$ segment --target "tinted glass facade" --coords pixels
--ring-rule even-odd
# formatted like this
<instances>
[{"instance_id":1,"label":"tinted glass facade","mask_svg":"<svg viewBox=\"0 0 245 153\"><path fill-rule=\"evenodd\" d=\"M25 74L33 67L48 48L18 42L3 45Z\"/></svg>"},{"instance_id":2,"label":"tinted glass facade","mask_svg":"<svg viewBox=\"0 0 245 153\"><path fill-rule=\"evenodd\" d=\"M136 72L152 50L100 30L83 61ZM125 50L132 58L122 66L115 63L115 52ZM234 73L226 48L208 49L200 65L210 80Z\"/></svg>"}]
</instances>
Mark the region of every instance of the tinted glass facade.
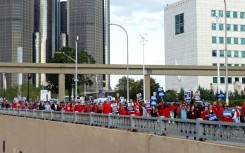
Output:
<instances>
[{"instance_id":1,"label":"tinted glass facade","mask_svg":"<svg viewBox=\"0 0 245 153\"><path fill-rule=\"evenodd\" d=\"M93 56L96 61L97 64L102 64L105 62L104 57L104 15L104 1L102 0L68 0L67 3L67 22L68 42L68 46L74 48L75 48L76 36L80 37L79 38L78 43L78 51L86 51L91 55ZM98 80L101 81L103 80L102 76L98 76ZM94 86L93 89L91 88L92 91L96 91ZM99 84L99 88L101 88L102 84Z\"/></svg>"},{"instance_id":2,"label":"tinted glass facade","mask_svg":"<svg viewBox=\"0 0 245 153\"><path fill-rule=\"evenodd\" d=\"M180 14L175 16L175 32L176 36L178 34L184 33L184 13Z\"/></svg>"},{"instance_id":3,"label":"tinted glass facade","mask_svg":"<svg viewBox=\"0 0 245 153\"><path fill-rule=\"evenodd\" d=\"M23 62L32 62L33 57L32 42L33 35L34 29L34 0L0 0L0 56L0 62L17 62L17 47L23 47ZM16 74L6 74L6 78L7 86L16 85L17 81L17 77ZM2 75L0 75L0 80L2 80ZM24 75L24 80L26 80L26 75ZM0 81L0 85L2 86L2 81Z\"/></svg>"}]
</instances>

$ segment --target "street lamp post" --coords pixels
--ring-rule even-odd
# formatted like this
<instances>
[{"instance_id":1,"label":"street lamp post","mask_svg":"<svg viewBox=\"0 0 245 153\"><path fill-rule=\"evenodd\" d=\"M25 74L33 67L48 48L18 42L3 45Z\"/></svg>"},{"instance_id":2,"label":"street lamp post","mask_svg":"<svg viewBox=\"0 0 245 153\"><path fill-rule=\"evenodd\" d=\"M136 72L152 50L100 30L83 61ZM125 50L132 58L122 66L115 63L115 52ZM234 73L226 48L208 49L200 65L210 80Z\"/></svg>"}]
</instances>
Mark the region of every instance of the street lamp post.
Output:
<instances>
[{"instance_id":1,"label":"street lamp post","mask_svg":"<svg viewBox=\"0 0 245 153\"><path fill-rule=\"evenodd\" d=\"M120 27L122 30L123 28L124 33L125 31L127 42L127 102L129 102L129 75L128 70L129 72L129 65L128 67L129 62L129 58L128 43L128 34L124 27L121 26L121 25L109 23L109 25L112 25Z\"/></svg>"},{"instance_id":2,"label":"street lamp post","mask_svg":"<svg viewBox=\"0 0 245 153\"><path fill-rule=\"evenodd\" d=\"M225 62L226 66L225 69L226 67L225 72L225 82L226 98L226 104L229 105L229 101L228 86L228 63L227 48L227 21L226 12L227 8L226 4L226 0L224 0L224 7L225 11L224 15L225 23Z\"/></svg>"},{"instance_id":3,"label":"street lamp post","mask_svg":"<svg viewBox=\"0 0 245 153\"><path fill-rule=\"evenodd\" d=\"M78 35L77 37L76 35L76 55L75 64L76 62L75 71L75 97L74 101L78 100L77 99L77 85L78 79L77 76L78 78L77 69L77 63L78 65L77 60L78 62L77 57L78 52L77 47L77 43L79 39Z\"/></svg>"},{"instance_id":4,"label":"street lamp post","mask_svg":"<svg viewBox=\"0 0 245 153\"><path fill-rule=\"evenodd\" d=\"M144 98L143 99L145 103L146 90L145 92L146 88L145 90L145 69L144 54L144 48L147 42L146 38L147 34L145 34L144 38L143 36L139 36L141 37L141 41L140 41L143 47L143 93L144 91L143 95L144 93Z\"/></svg>"},{"instance_id":5,"label":"street lamp post","mask_svg":"<svg viewBox=\"0 0 245 153\"><path fill-rule=\"evenodd\" d=\"M27 102L29 102L30 95L29 94L30 89L29 88L30 80L32 77L31 78L30 73L28 73L28 83L27 96Z\"/></svg>"}]
</instances>

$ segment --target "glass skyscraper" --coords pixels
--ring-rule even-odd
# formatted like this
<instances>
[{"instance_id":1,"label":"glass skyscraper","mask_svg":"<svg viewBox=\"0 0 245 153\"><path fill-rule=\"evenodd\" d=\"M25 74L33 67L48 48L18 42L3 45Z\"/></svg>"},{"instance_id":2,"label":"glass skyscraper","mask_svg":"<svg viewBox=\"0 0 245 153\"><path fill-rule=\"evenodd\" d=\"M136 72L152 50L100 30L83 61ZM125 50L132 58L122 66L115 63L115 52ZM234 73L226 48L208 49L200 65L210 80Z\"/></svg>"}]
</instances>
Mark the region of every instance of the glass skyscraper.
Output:
<instances>
[{"instance_id":1,"label":"glass skyscraper","mask_svg":"<svg viewBox=\"0 0 245 153\"><path fill-rule=\"evenodd\" d=\"M23 52L23 62L28 63L33 62L33 51L32 42L34 27L34 0L0 0L0 62L17 62L17 49L18 47L22 48ZM17 74L6 74L6 80L7 86L17 85ZM3 87L3 75L0 75L0 86ZM24 75L23 79L26 81L27 79L27 75Z\"/></svg>"},{"instance_id":2,"label":"glass skyscraper","mask_svg":"<svg viewBox=\"0 0 245 153\"><path fill-rule=\"evenodd\" d=\"M34 62L37 63L46 63L49 58L51 58L54 52L59 49L59 24L59 0L35 0L35 24L34 45L34 49L35 55ZM36 74L35 80L37 88L40 85L46 85L46 79L45 74Z\"/></svg>"},{"instance_id":3,"label":"glass skyscraper","mask_svg":"<svg viewBox=\"0 0 245 153\"><path fill-rule=\"evenodd\" d=\"M95 58L97 64L109 64L110 59L109 56L109 26L106 24L109 23L109 0L67 0L67 22L68 44L70 47L75 48L76 35L79 37L78 44L78 51L86 51ZM98 75L98 79L101 82L107 78L110 76L102 77L102 75ZM102 88L102 83L99 83L99 88ZM95 89L91 87L90 91L95 91ZM105 84L109 86L109 82Z\"/></svg>"}]
</instances>

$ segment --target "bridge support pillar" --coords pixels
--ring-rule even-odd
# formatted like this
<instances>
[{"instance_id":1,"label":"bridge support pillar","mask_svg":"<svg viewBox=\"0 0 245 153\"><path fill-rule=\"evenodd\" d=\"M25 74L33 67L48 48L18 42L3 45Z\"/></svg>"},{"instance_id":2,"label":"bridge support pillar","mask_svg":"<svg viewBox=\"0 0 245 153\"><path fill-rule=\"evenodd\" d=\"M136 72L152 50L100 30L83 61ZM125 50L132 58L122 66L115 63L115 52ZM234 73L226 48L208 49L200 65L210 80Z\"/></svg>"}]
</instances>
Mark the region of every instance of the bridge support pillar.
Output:
<instances>
[{"instance_id":1,"label":"bridge support pillar","mask_svg":"<svg viewBox=\"0 0 245 153\"><path fill-rule=\"evenodd\" d=\"M145 78L145 92L146 96L145 94L145 99L150 99L150 75L146 75L144 76Z\"/></svg>"},{"instance_id":2,"label":"bridge support pillar","mask_svg":"<svg viewBox=\"0 0 245 153\"><path fill-rule=\"evenodd\" d=\"M65 74L59 74L59 84L58 82L59 86L59 101L63 101L65 97Z\"/></svg>"}]
</instances>

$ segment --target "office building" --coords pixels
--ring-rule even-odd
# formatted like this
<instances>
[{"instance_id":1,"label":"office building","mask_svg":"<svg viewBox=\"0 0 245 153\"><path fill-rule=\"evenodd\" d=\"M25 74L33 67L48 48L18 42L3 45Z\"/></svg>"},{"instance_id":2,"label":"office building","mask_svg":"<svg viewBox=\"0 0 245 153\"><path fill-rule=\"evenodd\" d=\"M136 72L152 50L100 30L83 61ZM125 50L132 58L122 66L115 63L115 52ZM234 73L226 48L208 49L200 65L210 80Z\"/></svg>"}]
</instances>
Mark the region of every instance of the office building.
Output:
<instances>
[{"instance_id":1,"label":"office building","mask_svg":"<svg viewBox=\"0 0 245 153\"><path fill-rule=\"evenodd\" d=\"M18 50L23 52L22 59L18 60L27 63L31 63L33 60L33 50L32 41L34 29L34 1L30 0L0 0L0 57L0 62L18 62L17 54ZM0 78L0 85L2 88L4 83L6 87L17 85L20 80L17 81L18 74L6 74L5 78L1 73ZM23 82L27 82L27 76L26 73L23 77Z\"/></svg>"},{"instance_id":2,"label":"office building","mask_svg":"<svg viewBox=\"0 0 245 153\"><path fill-rule=\"evenodd\" d=\"M78 45L78 51L85 51L92 55L96 61L97 64L109 64L109 35L108 37L109 31L109 27L106 22L109 22L109 0L67 0L67 26L68 42L68 46L75 48L76 37L79 36ZM98 75L97 82L100 89L102 88L103 80L110 77L106 76ZM87 87L87 91L95 91L95 86L91 87ZM94 78L93 82L96 82ZM106 85L109 85L108 81Z\"/></svg>"},{"instance_id":3,"label":"office building","mask_svg":"<svg viewBox=\"0 0 245 153\"><path fill-rule=\"evenodd\" d=\"M165 59L166 65L196 65L217 66L218 62L221 66L225 66L225 41L227 41L227 46L228 66L245 66L245 5L244 0L231 1L227 0L227 10L225 13L224 4L224 0L183 0L165 7L164 19L165 27ZM217 76L208 77L200 76L166 76L166 89L174 89L178 90L182 86L185 90L189 90L199 86L217 91ZM229 76L229 68L228 70L228 90L231 91L237 90L239 91L243 90L245 83L245 77ZM220 87L222 91L225 91L225 76L220 76ZM227 40L225 40L225 33L224 28L227 28ZM227 16L227 24L226 27L224 17Z\"/></svg>"},{"instance_id":4,"label":"office building","mask_svg":"<svg viewBox=\"0 0 245 153\"><path fill-rule=\"evenodd\" d=\"M34 62L37 63L45 63L47 62L49 58L51 58L54 52L59 49L59 39L60 35L59 28L59 0L35 0L35 20L34 47L34 51L35 55ZM41 86L45 86L46 84L46 75L44 74L36 74L35 80L36 86L37 87L41 85Z\"/></svg>"}]
</instances>

